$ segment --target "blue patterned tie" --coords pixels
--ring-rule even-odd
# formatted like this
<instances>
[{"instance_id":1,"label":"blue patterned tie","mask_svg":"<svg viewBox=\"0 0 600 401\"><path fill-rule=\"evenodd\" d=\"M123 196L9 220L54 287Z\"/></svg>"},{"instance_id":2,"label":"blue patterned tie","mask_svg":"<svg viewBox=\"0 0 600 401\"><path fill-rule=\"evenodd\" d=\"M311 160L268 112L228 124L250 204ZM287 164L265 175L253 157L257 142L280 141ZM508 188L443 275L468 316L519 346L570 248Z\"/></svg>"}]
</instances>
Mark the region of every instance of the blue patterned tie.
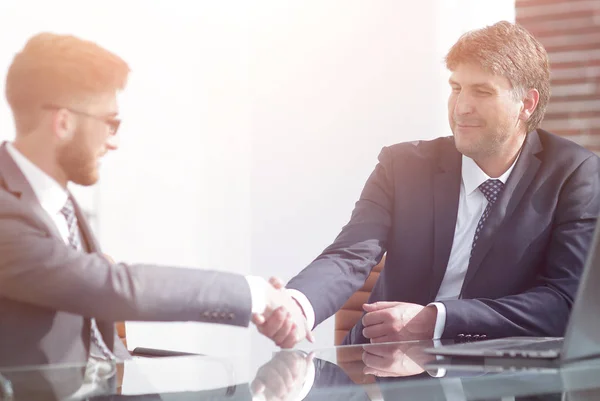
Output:
<instances>
[{"instance_id":1,"label":"blue patterned tie","mask_svg":"<svg viewBox=\"0 0 600 401\"><path fill-rule=\"evenodd\" d=\"M68 238L70 246L78 251L82 251L81 239L74 207L71 199L67 199L65 204L61 211L66 220L68 226L69 234ZM103 340L100 332L97 326L95 319L91 318L91 339L93 344L100 350L103 355L104 359L110 360L114 360L116 359L113 353L108 348Z\"/></svg>"},{"instance_id":2,"label":"blue patterned tie","mask_svg":"<svg viewBox=\"0 0 600 401\"><path fill-rule=\"evenodd\" d=\"M492 206L496 201L503 189L504 185L501 180L495 179L488 179L482 184L478 187L487 199L488 203L478 223L472 244L471 255L478 239L485 222L489 215Z\"/></svg>"}]
</instances>

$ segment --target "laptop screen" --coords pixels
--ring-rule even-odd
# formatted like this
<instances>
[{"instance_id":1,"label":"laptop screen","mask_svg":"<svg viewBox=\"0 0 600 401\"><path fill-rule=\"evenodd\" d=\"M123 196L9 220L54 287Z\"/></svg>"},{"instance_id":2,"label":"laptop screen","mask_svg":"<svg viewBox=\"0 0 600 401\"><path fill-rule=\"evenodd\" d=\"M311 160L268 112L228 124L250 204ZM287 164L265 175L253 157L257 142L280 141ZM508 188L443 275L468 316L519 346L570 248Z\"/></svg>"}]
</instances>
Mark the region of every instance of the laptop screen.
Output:
<instances>
[{"instance_id":1,"label":"laptop screen","mask_svg":"<svg viewBox=\"0 0 600 401\"><path fill-rule=\"evenodd\" d=\"M599 218L590 247L585 267L580 282L577 294L567 329L561 359L565 362L600 356L600 220Z\"/></svg>"}]
</instances>

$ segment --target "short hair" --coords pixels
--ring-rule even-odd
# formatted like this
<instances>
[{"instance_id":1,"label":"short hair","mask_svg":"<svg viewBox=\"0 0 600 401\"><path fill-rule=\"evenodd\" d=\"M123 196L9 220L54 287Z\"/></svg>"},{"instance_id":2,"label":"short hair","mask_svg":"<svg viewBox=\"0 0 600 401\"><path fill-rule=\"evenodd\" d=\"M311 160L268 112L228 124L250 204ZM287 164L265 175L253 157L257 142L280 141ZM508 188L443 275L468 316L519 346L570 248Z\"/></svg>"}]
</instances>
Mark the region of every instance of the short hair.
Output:
<instances>
[{"instance_id":1,"label":"short hair","mask_svg":"<svg viewBox=\"0 0 600 401\"><path fill-rule=\"evenodd\" d=\"M494 74L506 77L512 85L515 97L521 99L529 89L534 88L539 92L539 101L536 109L527 122L526 127L528 133L537 128L543 119L550 96L550 65L548 55L542 44L522 26L505 21L501 21L496 24L468 32L462 35L449 51L445 59L447 68L452 71L461 63L474 63Z\"/></svg>"},{"instance_id":2,"label":"short hair","mask_svg":"<svg viewBox=\"0 0 600 401\"><path fill-rule=\"evenodd\" d=\"M22 50L16 54L9 68L6 79L6 97L17 122L18 116L35 110L48 103L57 103L80 97L121 90L125 88L130 69L126 62L119 57L93 42L84 40L71 35L61 35L50 33L41 33L30 38Z\"/></svg>"}]
</instances>

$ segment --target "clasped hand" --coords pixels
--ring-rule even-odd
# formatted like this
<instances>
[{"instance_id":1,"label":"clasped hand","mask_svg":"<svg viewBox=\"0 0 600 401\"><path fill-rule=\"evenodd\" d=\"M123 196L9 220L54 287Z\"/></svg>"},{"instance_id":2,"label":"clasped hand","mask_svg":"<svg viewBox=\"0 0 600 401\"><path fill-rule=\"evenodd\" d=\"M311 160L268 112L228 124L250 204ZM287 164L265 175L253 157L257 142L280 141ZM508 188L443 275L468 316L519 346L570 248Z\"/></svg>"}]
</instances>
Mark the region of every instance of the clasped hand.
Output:
<instances>
[{"instance_id":1,"label":"clasped hand","mask_svg":"<svg viewBox=\"0 0 600 401\"><path fill-rule=\"evenodd\" d=\"M263 399L267 401L274 401L297 400L304 386L307 375L309 370L313 364L314 353L307 355L301 352L295 351L280 351L271 360L259 368L255 378L252 382L250 387L254 399Z\"/></svg>"},{"instance_id":2,"label":"clasped hand","mask_svg":"<svg viewBox=\"0 0 600 401\"><path fill-rule=\"evenodd\" d=\"M254 314L251 321L256 325L259 332L274 341L276 345L282 348L292 348L299 342L305 339L305 338L314 343L314 338L309 328L304 314L300 306L290 295L285 292L283 283L278 278L271 278L269 281L270 286L267 292L267 306L264 314Z\"/></svg>"}]
</instances>

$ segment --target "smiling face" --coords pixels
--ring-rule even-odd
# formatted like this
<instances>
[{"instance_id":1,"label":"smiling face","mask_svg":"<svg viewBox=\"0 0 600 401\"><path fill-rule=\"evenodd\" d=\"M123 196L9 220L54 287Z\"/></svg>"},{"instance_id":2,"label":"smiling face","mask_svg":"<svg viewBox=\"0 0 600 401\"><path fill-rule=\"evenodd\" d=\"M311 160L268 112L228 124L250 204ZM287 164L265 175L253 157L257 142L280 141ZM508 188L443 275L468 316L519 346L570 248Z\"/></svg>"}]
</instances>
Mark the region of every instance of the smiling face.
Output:
<instances>
[{"instance_id":1,"label":"smiling face","mask_svg":"<svg viewBox=\"0 0 600 401\"><path fill-rule=\"evenodd\" d=\"M508 79L502 76L491 74L475 64L459 64L453 71L449 81L452 89L448 102L448 116L451 129L454 135L457 149L466 156L476 161L505 153L507 149L515 146L519 138L526 134L524 126L521 122L523 102L518 99Z\"/></svg>"}]
</instances>

